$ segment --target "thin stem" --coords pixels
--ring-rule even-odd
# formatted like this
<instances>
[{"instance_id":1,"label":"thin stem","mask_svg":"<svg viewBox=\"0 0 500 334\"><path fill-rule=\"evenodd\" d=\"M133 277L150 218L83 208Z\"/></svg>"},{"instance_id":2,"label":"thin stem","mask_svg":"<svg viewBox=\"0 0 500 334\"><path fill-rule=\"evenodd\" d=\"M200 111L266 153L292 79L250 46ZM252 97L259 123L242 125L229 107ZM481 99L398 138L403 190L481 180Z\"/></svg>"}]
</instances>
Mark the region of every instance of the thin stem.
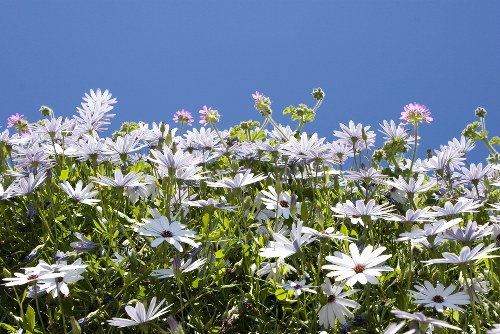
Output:
<instances>
[{"instance_id":1,"label":"thin stem","mask_svg":"<svg viewBox=\"0 0 500 334\"><path fill-rule=\"evenodd\" d=\"M413 150L410 167L408 176L406 181L409 182L409 178L411 177L413 167L416 155L417 150L418 134L418 123L415 123L414 125L415 129L414 138L414 145Z\"/></svg>"}]
</instances>

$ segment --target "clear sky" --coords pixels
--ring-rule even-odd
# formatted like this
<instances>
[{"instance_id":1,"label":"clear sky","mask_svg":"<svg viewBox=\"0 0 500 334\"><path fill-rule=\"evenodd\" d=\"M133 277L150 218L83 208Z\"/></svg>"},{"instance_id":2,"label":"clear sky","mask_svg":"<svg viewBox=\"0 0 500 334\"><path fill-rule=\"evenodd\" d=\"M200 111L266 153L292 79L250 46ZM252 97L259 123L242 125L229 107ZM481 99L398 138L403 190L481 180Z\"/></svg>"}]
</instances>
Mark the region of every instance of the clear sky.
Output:
<instances>
[{"instance_id":1,"label":"clear sky","mask_svg":"<svg viewBox=\"0 0 500 334\"><path fill-rule=\"evenodd\" d=\"M500 136L500 1L421 1L182 1L6 1L0 5L0 124L5 129L7 116L17 112L26 115L29 121L40 119L38 110L41 105L51 106L57 115L71 116L81 101L81 96L92 88L109 89L118 100L115 110L117 115L110 128L116 130L123 121L170 121L174 112L183 108L196 114L203 105L211 106L221 113L221 127L226 128L247 119L258 119L259 115L253 108L251 93L257 90L272 98L274 114L280 115L285 106L301 103L315 104L309 92L315 87L322 87L327 95L314 124L303 129L333 140L332 131L352 119L376 129L383 119L398 119L404 105L413 102L424 104L433 112L434 122L423 126L420 133L423 138L419 156L424 157L426 148L437 148L459 134L468 122L475 120L474 109L479 106L487 108L490 134ZM484 158L488 151L480 143L473 160ZM292 124L288 118L275 116L282 124Z\"/></svg>"}]
</instances>

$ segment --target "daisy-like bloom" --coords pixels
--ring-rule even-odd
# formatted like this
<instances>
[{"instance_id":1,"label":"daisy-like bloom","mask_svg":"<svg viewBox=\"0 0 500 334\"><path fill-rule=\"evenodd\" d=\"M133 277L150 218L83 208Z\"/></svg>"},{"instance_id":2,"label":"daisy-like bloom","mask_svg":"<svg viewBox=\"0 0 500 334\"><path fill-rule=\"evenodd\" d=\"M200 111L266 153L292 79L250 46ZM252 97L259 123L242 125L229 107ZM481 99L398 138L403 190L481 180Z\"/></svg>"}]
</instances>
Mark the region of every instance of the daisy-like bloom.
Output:
<instances>
[{"instance_id":1,"label":"daisy-like bloom","mask_svg":"<svg viewBox=\"0 0 500 334\"><path fill-rule=\"evenodd\" d=\"M150 321L154 319L159 317L167 312L170 306L165 307L162 309L159 308L164 304L165 300L160 301L160 303L156 306L156 297L153 297L149 305L147 312L143 303L137 302L135 308L129 305L125 306L125 310L132 320L124 318L113 318L112 320L108 320L109 325L119 327L126 327L139 325Z\"/></svg>"},{"instance_id":2,"label":"daisy-like bloom","mask_svg":"<svg viewBox=\"0 0 500 334\"><path fill-rule=\"evenodd\" d=\"M256 275L261 276L267 275L266 279L272 279L276 281L280 281L290 270L295 273L298 271L294 267L285 263L283 259L279 258L274 263L266 262L261 262L261 268L255 272ZM255 267L255 263L253 266Z\"/></svg>"},{"instance_id":3,"label":"daisy-like bloom","mask_svg":"<svg viewBox=\"0 0 500 334\"><path fill-rule=\"evenodd\" d=\"M18 113L16 113L8 118L8 128L13 127L22 135L27 135L31 134L27 120L23 117L25 116Z\"/></svg>"},{"instance_id":4,"label":"daisy-like bloom","mask_svg":"<svg viewBox=\"0 0 500 334\"><path fill-rule=\"evenodd\" d=\"M482 250L480 249L484 246L483 242L471 250L468 246L463 247L459 256L455 254L446 252L442 253L443 258L439 259L434 259L426 261L421 261L427 265L443 263L450 264L462 264L473 261L479 261L483 259L499 257L498 255L492 255L487 253L500 249L498 248L494 248L495 244L491 244Z\"/></svg>"},{"instance_id":5,"label":"daisy-like bloom","mask_svg":"<svg viewBox=\"0 0 500 334\"><path fill-rule=\"evenodd\" d=\"M192 127L192 123L194 122L194 120L191 113L188 111L183 109L178 111L174 114L174 115L173 119L175 123L187 124Z\"/></svg>"},{"instance_id":6,"label":"daisy-like bloom","mask_svg":"<svg viewBox=\"0 0 500 334\"><path fill-rule=\"evenodd\" d=\"M261 249L259 255L263 257L270 258L274 257L285 258L301 251L301 247L309 244L316 240L316 236L313 234L312 229L302 226L302 222L300 220L293 224L290 233L290 240L280 233L273 233L273 237L275 241L271 241L269 246Z\"/></svg>"},{"instance_id":7,"label":"daisy-like bloom","mask_svg":"<svg viewBox=\"0 0 500 334\"><path fill-rule=\"evenodd\" d=\"M468 294L463 291L453 293L456 287L453 284L446 288L440 283L438 283L435 288L429 281L425 281L423 286L416 285L414 286L417 291L410 291L411 296L415 299L414 304L423 304L427 307L433 307L439 312L443 312L443 307L447 307L452 309L463 310L459 305L465 305L470 303Z\"/></svg>"},{"instance_id":8,"label":"daisy-like bloom","mask_svg":"<svg viewBox=\"0 0 500 334\"><path fill-rule=\"evenodd\" d=\"M469 182L475 184L476 184L483 180L484 177L489 175L490 174L492 170L491 165L486 165L483 169L482 163L479 163L477 166L473 163L471 163L469 167L470 168L462 167L461 170L463 174L462 176L461 174L461 179L465 182Z\"/></svg>"},{"instance_id":9,"label":"daisy-like bloom","mask_svg":"<svg viewBox=\"0 0 500 334\"><path fill-rule=\"evenodd\" d=\"M349 199L343 204L339 204L335 207L331 207L331 210L341 215L341 216L346 215L356 219L362 218L361 219L373 217L374 218L387 218L391 212L392 206L385 204L379 205L375 205L375 200L371 199L366 205L362 200L357 200L355 205Z\"/></svg>"},{"instance_id":10,"label":"daisy-like bloom","mask_svg":"<svg viewBox=\"0 0 500 334\"><path fill-rule=\"evenodd\" d=\"M93 242L80 233L76 232L73 234L81 241L77 242L73 242L69 245L74 249L77 254L84 253L93 250L97 245L97 244Z\"/></svg>"},{"instance_id":11,"label":"daisy-like bloom","mask_svg":"<svg viewBox=\"0 0 500 334\"><path fill-rule=\"evenodd\" d=\"M25 121L24 115L17 113L13 115L12 114L9 118L8 116L8 124L7 126L8 128L13 127L17 124L23 123L22 122L24 119Z\"/></svg>"},{"instance_id":12,"label":"daisy-like bloom","mask_svg":"<svg viewBox=\"0 0 500 334\"><path fill-rule=\"evenodd\" d=\"M288 281L288 283L284 283L279 285L285 290L288 291L294 291L294 296L299 296L303 290L314 294L318 293L317 292L310 288L314 288L314 286L312 286L306 285L306 280L303 280L298 282Z\"/></svg>"},{"instance_id":13,"label":"daisy-like bloom","mask_svg":"<svg viewBox=\"0 0 500 334\"><path fill-rule=\"evenodd\" d=\"M140 235L156 237L151 243L151 247L156 247L163 242L166 242L174 246L179 252L183 252L183 248L179 242L186 243L196 248L198 244L190 238L197 238L198 236L193 231L185 230L185 225L176 221L170 222L168 218L162 215L161 217L152 219L150 218L143 218L144 224L136 224L136 230Z\"/></svg>"},{"instance_id":14,"label":"daisy-like bloom","mask_svg":"<svg viewBox=\"0 0 500 334\"><path fill-rule=\"evenodd\" d=\"M332 155L333 162L337 164L344 164L345 162L348 158L353 156L353 148L348 145L344 143L339 141L335 141L330 144L330 152Z\"/></svg>"},{"instance_id":15,"label":"daisy-like bloom","mask_svg":"<svg viewBox=\"0 0 500 334\"><path fill-rule=\"evenodd\" d=\"M377 266L392 256L392 254L386 255L380 255L387 248L383 247L380 247L374 250L373 246L367 246L360 255L357 245L352 242L349 246L351 256L338 252L333 253L336 256L326 256L325 259L329 262L334 264L330 265L322 265L323 270L333 270L326 275L329 277L336 276L336 281L348 280L344 283L349 286L353 286L357 281L364 285L368 282L372 284L378 284L377 276L381 276L381 272L385 271L389 272L394 270L387 266Z\"/></svg>"},{"instance_id":16,"label":"daisy-like bloom","mask_svg":"<svg viewBox=\"0 0 500 334\"><path fill-rule=\"evenodd\" d=\"M215 209L218 209L232 211L237 207L227 205L227 204L223 203L211 198L207 200L183 201L181 205L196 207Z\"/></svg>"},{"instance_id":17,"label":"daisy-like bloom","mask_svg":"<svg viewBox=\"0 0 500 334\"><path fill-rule=\"evenodd\" d=\"M98 194L98 190L92 190L92 183L83 188L83 181L79 180L74 189L68 181L64 181L61 183L59 183L59 187L70 197L74 200L81 203L89 205L94 205L101 200L92 198Z\"/></svg>"},{"instance_id":18,"label":"daisy-like bloom","mask_svg":"<svg viewBox=\"0 0 500 334\"><path fill-rule=\"evenodd\" d=\"M218 111L211 108L212 107L208 108L206 106L202 106L204 107L198 112L201 114L199 123L205 126L207 124L213 125L214 124L218 122L220 118Z\"/></svg>"},{"instance_id":19,"label":"daisy-like bloom","mask_svg":"<svg viewBox=\"0 0 500 334\"><path fill-rule=\"evenodd\" d=\"M263 174L254 175L249 169L243 173L239 173L235 175L234 179L225 178L216 182L207 182L207 185L211 187L221 187L225 188L234 189L240 188L250 184L258 182L267 178L268 177Z\"/></svg>"},{"instance_id":20,"label":"daisy-like bloom","mask_svg":"<svg viewBox=\"0 0 500 334\"><path fill-rule=\"evenodd\" d=\"M263 94L257 91L256 92L252 94L252 98L255 100L257 100L261 98L262 96L263 98Z\"/></svg>"},{"instance_id":21,"label":"daisy-like bloom","mask_svg":"<svg viewBox=\"0 0 500 334\"><path fill-rule=\"evenodd\" d=\"M358 152L369 148L374 145L376 136L374 131L369 131L370 126L363 127L363 126L360 122L356 126L353 121L349 121L349 127L341 123L340 126L343 131L333 131L334 136L338 137L340 142L344 143L356 150Z\"/></svg>"},{"instance_id":22,"label":"daisy-like bloom","mask_svg":"<svg viewBox=\"0 0 500 334\"><path fill-rule=\"evenodd\" d=\"M335 231L333 227L328 227L327 229L323 231L319 231L313 230L313 234L318 237L320 238L335 239L352 241L356 239L343 235L345 234L339 233L335 233Z\"/></svg>"},{"instance_id":23,"label":"daisy-like bloom","mask_svg":"<svg viewBox=\"0 0 500 334\"><path fill-rule=\"evenodd\" d=\"M407 210L405 216L400 215L396 214L392 214L387 218L386 219L388 220L395 221L403 223L407 222L408 223L412 223L424 221L429 221L433 220L429 214L428 213L430 207L425 207L422 209L413 210L411 209Z\"/></svg>"},{"instance_id":24,"label":"daisy-like bloom","mask_svg":"<svg viewBox=\"0 0 500 334\"><path fill-rule=\"evenodd\" d=\"M60 273L55 273L49 265L44 262L45 261L40 260L37 266L33 267L21 268L24 270L24 274L19 272L14 273L14 277L3 278L7 283L3 284L6 286L11 286L22 285L30 283L38 282L38 280L51 279L57 278L63 275Z\"/></svg>"},{"instance_id":25,"label":"daisy-like bloom","mask_svg":"<svg viewBox=\"0 0 500 334\"><path fill-rule=\"evenodd\" d=\"M475 144L471 141L463 136L461 136L460 141L456 138L452 138L454 139L452 141L448 141L448 146L463 154L464 154L470 151L475 148Z\"/></svg>"},{"instance_id":26,"label":"daisy-like bloom","mask_svg":"<svg viewBox=\"0 0 500 334\"><path fill-rule=\"evenodd\" d=\"M31 173L26 177L20 178L10 185L6 192L9 192L13 196L17 196L29 194L34 192L34 190L44 182L47 176L47 173L43 172L35 175Z\"/></svg>"},{"instance_id":27,"label":"daisy-like bloom","mask_svg":"<svg viewBox=\"0 0 500 334\"><path fill-rule=\"evenodd\" d=\"M328 146L322 145L325 139L326 138L318 138L317 132L309 137L304 131L301 135L300 140L297 140L295 137L291 136L287 142L281 146L281 150L282 154L290 156L294 158L301 159L307 158L311 154L321 155L321 153L328 151Z\"/></svg>"},{"instance_id":28,"label":"daisy-like bloom","mask_svg":"<svg viewBox=\"0 0 500 334\"><path fill-rule=\"evenodd\" d=\"M419 175L417 180L410 178L408 182L401 176L397 179L385 181L386 184L392 187L394 187L405 192L409 194L413 194L425 191L431 188L435 185L433 182L429 182L422 186L424 179L424 175Z\"/></svg>"},{"instance_id":29,"label":"daisy-like bloom","mask_svg":"<svg viewBox=\"0 0 500 334\"><path fill-rule=\"evenodd\" d=\"M404 106L404 110L401 114L401 118L400 119L405 121L408 123L415 125L419 123L424 122L430 123L433 119L429 110L426 106L418 104L414 102Z\"/></svg>"},{"instance_id":30,"label":"daisy-like bloom","mask_svg":"<svg viewBox=\"0 0 500 334\"><path fill-rule=\"evenodd\" d=\"M275 211L276 217L280 217L282 216L287 220L291 215L292 198L290 194L286 192L280 193L279 196L274 187L269 186L269 191L262 190L261 192L264 196L262 198L262 202L266 205L266 209ZM300 212L300 202L296 202L295 205L297 209L297 212Z\"/></svg>"},{"instance_id":31,"label":"daisy-like bloom","mask_svg":"<svg viewBox=\"0 0 500 334\"><path fill-rule=\"evenodd\" d=\"M41 289L48 293L51 293L54 298L58 296L59 292L63 294L64 296L68 296L70 292L67 284L76 282L84 278L81 274L85 272L85 268L89 265L82 264L82 259L78 259L71 264L69 266L65 260L61 260L57 261L57 263L50 266L54 273L61 273L62 275L54 279L48 280L42 280L39 285Z\"/></svg>"},{"instance_id":32,"label":"daisy-like bloom","mask_svg":"<svg viewBox=\"0 0 500 334\"><path fill-rule=\"evenodd\" d=\"M478 227L477 222L469 220L467 226L463 229L457 226L456 225L452 227L452 231L448 230L444 232L444 238L449 240L453 240L464 243L468 242L473 241L479 238L482 238L491 234L493 227L486 224L482 225Z\"/></svg>"},{"instance_id":33,"label":"daisy-like bloom","mask_svg":"<svg viewBox=\"0 0 500 334\"><path fill-rule=\"evenodd\" d=\"M469 199L460 197L454 205L450 202L445 202L444 207L436 206L431 207L435 212L430 213L436 217L452 215L463 213L478 212L476 209L482 206L482 203L473 199Z\"/></svg>"},{"instance_id":34,"label":"daisy-like bloom","mask_svg":"<svg viewBox=\"0 0 500 334\"><path fill-rule=\"evenodd\" d=\"M436 156L434 156L429 159L424 159L423 164L428 171L452 171L459 168L464 165L465 157L453 147L445 147L440 150L436 152Z\"/></svg>"},{"instance_id":35,"label":"daisy-like bloom","mask_svg":"<svg viewBox=\"0 0 500 334\"><path fill-rule=\"evenodd\" d=\"M370 168L366 170L362 169L359 171L349 171L345 172L345 178L352 181L361 181L366 183L367 184L381 184L385 178L386 176L381 173L382 172L372 167L370 167Z\"/></svg>"},{"instance_id":36,"label":"daisy-like bloom","mask_svg":"<svg viewBox=\"0 0 500 334\"><path fill-rule=\"evenodd\" d=\"M139 173L131 172L124 176L119 168L114 171L114 179L98 174L99 177L90 177L94 182L104 186L119 187L129 187L142 186L141 179L143 172Z\"/></svg>"},{"instance_id":37,"label":"daisy-like bloom","mask_svg":"<svg viewBox=\"0 0 500 334\"><path fill-rule=\"evenodd\" d=\"M462 220L461 218L457 218L450 221L443 220L443 219L436 222L432 223L425 224L423 229L417 228L412 228L411 232L407 232L400 234L400 238L397 239L397 241L405 241L413 239L427 238L438 234L443 232L449 228L458 224Z\"/></svg>"},{"instance_id":38,"label":"daisy-like bloom","mask_svg":"<svg viewBox=\"0 0 500 334\"><path fill-rule=\"evenodd\" d=\"M413 138L407 129L404 128L405 124L401 123L396 127L395 121L391 120L390 123L385 120L384 119L383 124L379 124L382 129L378 131L385 134L384 140L388 141L389 140L399 139L403 139L407 145L413 144Z\"/></svg>"},{"instance_id":39,"label":"daisy-like bloom","mask_svg":"<svg viewBox=\"0 0 500 334\"><path fill-rule=\"evenodd\" d=\"M359 291L358 288L343 292L344 284L332 285L329 279L325 278L325 283L321 285L322 290L327 296L327 303L320 308L319 313L319 324L323 326L326 330L330 327L335 328L336 318L342 324L346 324L346 316L350 318L354 317L353 313L346 307L357 309L362 305L354 301L345 298Z\"/></svg>"},{"instance_id":40,"label":"daisy-like bloom","mask_svg":"<svg viewBox=\"0 0 500 334\"><path fill-rule=\"evenodd\" d=\"M187 261L182 260L184 259L176 260L175 258L173 263L172 268L165 269L153 270L151 276L162 278L166 278L175 276L175 271L182 273L193 271L204 265L208 260L205 258L198 259L194 263L190 257Z\"/></svg>"},{"instance_id":41,"label":"daisy-like bloom","mask_svg":"<svg viewBox=\"0 0 500 334\"><path fill-rule=\"evenodd\" d=\"M490 238L490 240L494 240L498 243L500 244L500 220L499 223L492 226L492 232Z\"/></svg>"},{"instance_id":42,"label":"daisy-like bloom","mask_svg":"<svg viewBox=\"0 0 500 334\"><path fill-rule=\"evenodd\" d=\"M392 313L397 317L399 318L412 320L417 321L426 325L426 326L431 325L435 326L448 328L461 331L462 329L458 327L452 325L444 321L432 318L426 316L422 313L419 312L415 313L410 313L402 311L396 310L392 310L391 313Z\"/></svg>"},{"instance_id":43,"label":"daisy-like bloom","mask_svg":"<svg viewBox=\"0 0 500 334\"><path fill-rule=\"evenodd\" d=\"M107 154L113 156L114 156L123 161L126 161L128 154L133 152L138 151L147 146L145 145L141 145L141 138L140 138L133 134L125 134L125 136L118 136L114 142L111 138L107 138L106 142L108 146Z\"/></svg>"},{"instance_id":44,"label":"daisy-like bloom","mask_svg":"<svg viewBox=\"0 0 500 334\"><path fill-rule=\"evenodd\" d=\"M150 160L158 164L158 167L161 172L167 176L169 175L169 171L192 166L198 164L199 160L195 158L193 154L186 152L182 150L176 150L175 155L169 147L164 147L163 152L156 150L150 150L150 152L155 158L147 158Z\"/></svg>"},{"instance_id":45,"label":"daisy-like bloom","mask_svg":"<svg viewBox=\"0 0 500 334\"><path fill-rule=\"evenodd\" d=\"M79 134L87 133L91 135L101 131L107 130L106 125L110 124L110 119L116 115L106 113L110 111L115 107L111 105L117 103L116 98L112 98L112 94L106 89L103 94L99 88L95 91L91 89L89 95L87 92L83 98L84 102L81 103L81 108L77 107L78 116L73 116L77 124L74 131Z\"/></svg>"}]
</instances>

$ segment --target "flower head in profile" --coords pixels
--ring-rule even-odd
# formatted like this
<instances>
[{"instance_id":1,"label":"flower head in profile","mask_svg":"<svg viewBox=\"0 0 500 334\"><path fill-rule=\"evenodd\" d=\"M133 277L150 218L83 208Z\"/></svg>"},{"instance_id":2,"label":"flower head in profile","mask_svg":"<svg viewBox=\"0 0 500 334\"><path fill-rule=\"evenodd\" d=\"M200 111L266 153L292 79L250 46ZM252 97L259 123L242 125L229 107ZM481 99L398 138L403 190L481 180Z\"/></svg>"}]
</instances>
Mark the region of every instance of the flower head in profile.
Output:
<instances>
[{"instance_id":1,"label":"flower head in profile","mask_svg":"<svg viewBox=\"0 0 500 334\"><path fill-rule=\"evenodd\" d=\"M129 305L125 306L125 310L132 320L123 318L113 318L112 320L108 320L109 325L119 327L126 327L139 325L150 321L164 314L168 311L169 307L170 306L160 309L163 304L166 300L162 300L157 306L156 303L156 297L153 297L149 306L147 312L143 303L137 302L135 308Z\"/></svg>"},{"instance_id":2,"label":"flower head in profile","mask_svg":"<svg viewBox=\"0 0 500 334\"><path fill-rule=\"evenodd\" d=\"M219 121L220 115L217 110L212 109L211 107L207 108L207 106L203 106L203 108L198 112L201 114L199 123L203 125L209 124L211 125L216 123Z\"/></svg>"},{"instance_id":3,"label":"flower head in profile","mask_svg":"<svg viewBox=\"0 0 500 334\"><path fill-rule=\"evenodd\" d=\"M187 124L191 126L194 120L190 112L186 110L183 109L178 111L174 114L173 120L177 123Z\"/></svg>"},{"instance_id":4,"label":"flower head in profile","mask_svg":"<svg viewBox=\"0 0 500 334\"><path fill-rule=\"evenodd\" d=\"M283 283L279 285L285 290L288 291L293 291L295 296L299 296L303 290L314 294L318 293L316 291L312 289L315 286L310 286L306 284L306 280L301 280L303 281L298 281L296 282L292 281L288 281L288 283Z\"/></svg>"},{"instance_id":5,"label":"flower head in profile","mask_svg":"<svg viewBox=\"0 0 500 334\"><path fill-rule=\"evenodd\" d=\"M257 91L256 92L252 94L252 98L255 100L257 100L261 98L262 96L263 98L263 94Z\"/></svg>"},{"instance_id":6,"label":"flower head in profile","mask_svg":"<svg viewBox=\"0 0 500 334\"><path fill-rule=\"evenodd\" d=\"M397 318L407 319L428 325L431 325L439 327L443 327L452 329L460 331L462 329L461 328L454 326L450 324L445 321L432 318L426 316L422 313L418 312L414 313L410 313L398 310L393 310L391 311Z\"/></svg>"},{"instance_id":7,"label":"flower head in profile","mask_svg":"<svg viewBox=\"0 0 500 334\"><path fill-rule=\"evenodd\" d=\"M433 119L429 110L426 106L418 104L415 102L409 104L404 107L404 111L401 113L401 117L400 119L412 124L415 125L419 123L424 122L430 123Z\"/></svg>"},{"instance_id":8,"label":"flower head in profile","mask_svg":"<svg viewBox=\"0 0 500 334\"><path fill-rule=\"evenodd\" d=\"M27 121L22 114L16 113L8 118L8 123L7 128L14 127L19 133L24 134L29 134L31 133L28 127L28 123Z\"/></svg>"}]
</instances>

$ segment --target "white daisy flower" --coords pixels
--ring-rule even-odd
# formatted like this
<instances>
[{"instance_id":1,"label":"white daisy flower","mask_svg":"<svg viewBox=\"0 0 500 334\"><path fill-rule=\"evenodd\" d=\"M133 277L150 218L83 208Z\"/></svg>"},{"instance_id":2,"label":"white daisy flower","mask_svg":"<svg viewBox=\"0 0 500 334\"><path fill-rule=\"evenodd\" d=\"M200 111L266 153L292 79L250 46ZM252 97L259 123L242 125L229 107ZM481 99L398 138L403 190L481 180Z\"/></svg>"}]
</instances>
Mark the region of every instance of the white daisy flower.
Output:
<instances>
[{"instance_id":1,"label":"white daisy flower","mask_svg":"<svg viewBox=\"0 0 500 334\"><path fill-rule=\"evenodd\" d=\"M383 247L380 247L374 250L372 246L367 246L360 254L357 246L353 242L349 246L351 256L338 252L333 253L336 256L326 256L325 259L334 264L330 265L323 265L321 269L333 270L326 275L329 277L336 276L336 281L341 281L347 279L345 284L352 287L357 281L364 285L368 282L374 284L378 284L377 276L381 276L381 271L393 271L392 268L385 266L377 266L392 256L392 254L386 255L380 255L387 248Z\"/></svg>"},{"instance_id":2,"label":"white daisy flower","mask_svg":"<svg viewBox=\"0 0 500 334\"><path fill-rule=\"evenodd\" d=\"M186 243L196 248L198 244L190 238L197 238L198 236L193 231L185 230L185 225L176 221L170 222L168 218L164 216L160 217L155 219L143 218L144 224L136 224L136 231L140 234L146 236L151 236L156 237L151 243L151 247L156 247L163 242L166 242L172 245L181 253L183 249L180 242Z\"/></svg>"},{"instance_id":3,"label":"white daisy flower","mask_svg":"<svg viewBox=\"0 0 500 334\"><path fill-rule=\"evenodd\" d=\"M156 303L156 297L153 297L150 304L147 312L146 312L144 304L138 301L135 308L129 305L125 306L125 310L132 320L123 318L113 318L112 320L108 320L109 325L113 326L122 327L126 327L133 326L148 322L166 313L170 306L168 306L160 310L160 308L166 300L162 300L157 306Z\"/></svg>"},{"instance_id":4,"label":"white daisy flower","mask_svg":"<svg viewBox=\"0 0 500 334\"><path fill-rule=\"evenodd\" d=\"M468 246L463 247L459 256L455 254L446 252L442 253L443 258L439 259L434 259L426 261L421 261L427 265L443 263L450 264L461 264L473 261L477 261L488 258L500 257L497 255L491 255L487 253L500 249L498 248L493 248L495 244L491 244L482 250L480 249L484 246L483 242L471 250Z\"/></svg>"},{"instance_id":5,"label":"white daisy flower","mask_svg":"<svg viewBox=\"0 0 500 334\"><path fill-rule=\"evenodd\" d=\"M335 324L337 317L341 324L346 324L346 316L350 318L354 317L353 313L346 307L357 309L361 306L359 303L345 298L359 291L358 289L353 289L348 291L342 292L345 284L333 285L332 287L330 280L326 277L325 283L321 285L322 290L327 296L327 303L320 308L319 313L319 324L327 329L331 327L335 328Z\"/></svg>"},{"instance_id":6,"label":"white daisy flower","mask_svg":"<svg viewBox=\"0 0 500 334\"><path fill-rule=\"evenodd\" d=\"M289 193L285 192L278 194L273 186L269 186L269 191L262 190L263 197L262 198L262 202L266 205L266 209L275 211L277 217L283 217L287 220L291 215L292 198ZM300 203L296 201L295 205L297 209L297 212L300 212Z\"/></svg>"},{"instance_id":7,"label":"white daisy flower","mask_svg":"<svg viewBox=\"0 0 500 334\"><path fill-rule=\"evenodd\" d=\"M456 305L465 305L471 303L468 294L463 291L453 293L456 287L453 284L446 288L441 283L437 283L436 288L428 281L424 282L425 287L417 285L414 286L417 291L410 291L410 295L415 299L414 304L423 304L427 307L433 307L439 312L443 312L443 308L446 307L463 311L463 309Z\"/></svg>"},{"instance_id":8,"label":"white daisy flower","mask_svg":"<svg viewBox=\"0 0 500 334\"><path fill-rule=\"evenodd\" d=\"M93 185L89 184L84 189L82 180L79 180L74 189L68 181L64 181L61 183L59 183L59 187L70 197L74 200L81 203L89 205L94 205L101 200L92 198L98 194L98 190L92 190Z\"/></svg>"}]
</instances>

